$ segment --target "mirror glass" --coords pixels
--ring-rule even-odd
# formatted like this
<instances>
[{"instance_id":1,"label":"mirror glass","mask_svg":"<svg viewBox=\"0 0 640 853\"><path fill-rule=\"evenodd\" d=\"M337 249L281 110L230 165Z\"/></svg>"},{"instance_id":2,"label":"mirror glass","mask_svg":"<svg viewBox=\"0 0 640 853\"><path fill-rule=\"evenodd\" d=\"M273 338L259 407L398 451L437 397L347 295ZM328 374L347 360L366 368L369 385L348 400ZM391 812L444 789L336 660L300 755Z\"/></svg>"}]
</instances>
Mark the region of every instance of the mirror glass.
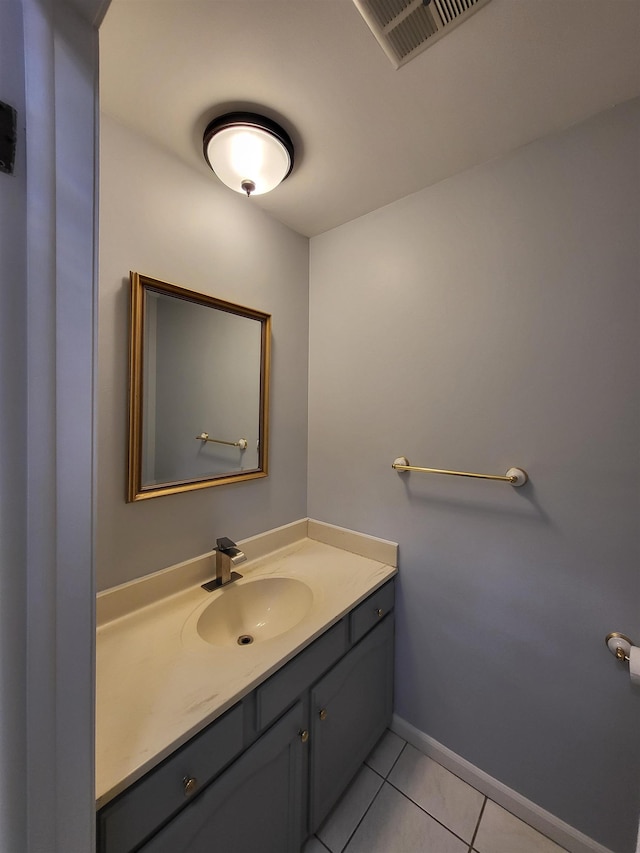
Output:
<instances>
[{"instance_id":1,"label":"mirror glass","mask_svg":"<svg viewBox=\"0 0 640 853\"><path fill-rule=\"evenodd\" d=\"M270 315L132 272L131 282L130 391L128 501L133 501L178 492L267 476L267 431L270 336Z\"/></svg>"}]
</instances>

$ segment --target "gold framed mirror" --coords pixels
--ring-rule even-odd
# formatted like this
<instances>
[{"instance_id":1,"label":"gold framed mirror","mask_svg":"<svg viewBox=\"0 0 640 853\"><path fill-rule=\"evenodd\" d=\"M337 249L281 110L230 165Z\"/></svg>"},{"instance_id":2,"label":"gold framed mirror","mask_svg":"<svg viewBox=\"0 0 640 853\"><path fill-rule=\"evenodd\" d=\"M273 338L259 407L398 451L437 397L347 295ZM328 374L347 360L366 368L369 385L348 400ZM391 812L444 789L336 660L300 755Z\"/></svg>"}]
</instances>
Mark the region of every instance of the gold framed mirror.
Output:
<instances>
[{"instance_id":1,"label":"gold framed mirror","mask_svg":"<svg viewBox=\"0 0 640 853\"><path fill-rule=\"evenodd\" d=\"M268 418L271 315L136 273L131 271L129 366L129 440L127 501L134 501L262 477L268 475Z\"/></svg>"}]
</instances>

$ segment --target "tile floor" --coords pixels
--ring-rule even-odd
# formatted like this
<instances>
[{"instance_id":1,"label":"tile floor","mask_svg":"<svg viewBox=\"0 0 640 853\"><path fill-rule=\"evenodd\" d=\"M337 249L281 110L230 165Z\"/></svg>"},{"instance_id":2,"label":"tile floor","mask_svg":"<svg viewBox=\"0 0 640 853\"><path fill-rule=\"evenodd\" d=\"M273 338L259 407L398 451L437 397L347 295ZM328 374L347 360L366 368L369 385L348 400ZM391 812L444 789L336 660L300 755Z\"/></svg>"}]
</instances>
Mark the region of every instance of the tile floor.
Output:
<instances>
[{"instance_id":1,"label":"tile floor","mask_svg":"<svg viewBox=\"0 0 640 853\"><path fill-rule=\"evenodd\" d=\"M301 853L411 853L565 853L562 848L502 808L430 758L417 750L391 731L387 731L339 802L315 836L307 841Z\"/></svg>"}]
</instances>

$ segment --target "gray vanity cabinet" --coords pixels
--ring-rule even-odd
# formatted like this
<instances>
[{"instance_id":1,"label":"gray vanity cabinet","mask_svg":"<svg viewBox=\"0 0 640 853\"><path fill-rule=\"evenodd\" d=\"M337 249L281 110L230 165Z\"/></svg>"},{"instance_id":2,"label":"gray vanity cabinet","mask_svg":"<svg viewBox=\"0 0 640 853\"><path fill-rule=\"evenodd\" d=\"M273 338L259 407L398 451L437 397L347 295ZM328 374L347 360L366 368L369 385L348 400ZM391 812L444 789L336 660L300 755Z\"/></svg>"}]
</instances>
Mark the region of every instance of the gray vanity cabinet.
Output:
<instances>
[{"instance_id":1,"label":"gray vanity cabinet","mask_svg":"<svg viewBox=\"0 0 640 853\"><path fill-rule=\"evenodd\" d=\"M393 695L393 643L394 631L393 614L390 614L329 671L311 691L309 828L312 833L316 831L374 746L391 720Z\"/></svg>"},{"instance_id":2,"label":"gray vanity cabinet","mask_svg":"<svg viewBox=\"0 0 640 853\"><path fill-rule=\"evenodd\" d=\"M394 580L388 581L252 692L148 774L100 810L97 817L98 853L298 853L306 837L317 830L391 720L393 694Z\"/></svg>"},{"instance_id":3,"label":"gray vanity cabinet","mask_svg":"<svg viewBox=\"0 0 640 853\"><path fill-rule=\"evenodd\" d=\"M141 848L140 853L252 853L299 853L302 841L301 834L303 799L303 742L300 735L304 720L302 703L298 702L227 770L149 842Z\"/></svg>"}]
</instances>

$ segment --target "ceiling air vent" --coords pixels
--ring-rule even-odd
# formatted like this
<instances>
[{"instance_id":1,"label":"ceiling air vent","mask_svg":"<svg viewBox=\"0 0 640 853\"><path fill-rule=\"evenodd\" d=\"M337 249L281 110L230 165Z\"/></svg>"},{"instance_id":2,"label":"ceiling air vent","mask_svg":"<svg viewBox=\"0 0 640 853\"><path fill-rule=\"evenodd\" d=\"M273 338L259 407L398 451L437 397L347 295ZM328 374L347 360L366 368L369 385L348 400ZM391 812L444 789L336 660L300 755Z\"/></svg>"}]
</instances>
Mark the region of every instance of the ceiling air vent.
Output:
<instances>
[{"instance_id":1,"label":"ceiling air vent","mask_svg":"<svg viewBox=\"0 0 640 853\"><path fill-rule=\"evenodd\" d=\"M490 0L353 0L357 8L396 69L405 64L469 17Z\"/></svg>"}]
</instances>

